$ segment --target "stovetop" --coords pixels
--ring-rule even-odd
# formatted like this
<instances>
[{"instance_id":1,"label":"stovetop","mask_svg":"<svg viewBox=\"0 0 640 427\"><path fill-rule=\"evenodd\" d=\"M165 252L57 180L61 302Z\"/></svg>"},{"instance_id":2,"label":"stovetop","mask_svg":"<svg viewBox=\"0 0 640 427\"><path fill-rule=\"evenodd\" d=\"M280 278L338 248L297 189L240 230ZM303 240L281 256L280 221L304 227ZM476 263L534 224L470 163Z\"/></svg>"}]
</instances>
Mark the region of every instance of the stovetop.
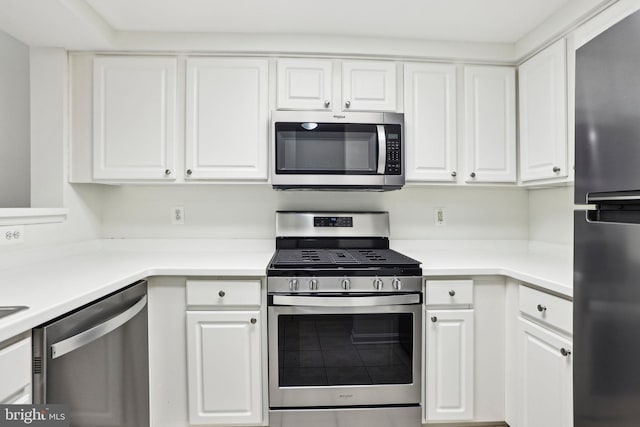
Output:
<instances>
[{"instance_id":1,"label":"stovetop","mask_svg":"<svg viewBox=\"0 0 640 427\"><path fill-rule=\"evenodd\" d=\"M422 272L419 262L394 250L390 249L339 248L334 249L326 248L308 248L303 249L278 249L274 255L267 271L267 276L416 276L420 276Z\"/></svg>"},{"instance_id":2,"label":"stovetop","mask_svg":"<svg viewBox=\"0 0 640 427\"><path fill-rule=\"evenodd\" d=\"M330 268L340 266L365 267L393 266L391 267L408 267L419 266L419 262L395 251L390 249L279 249L273 257L271 265L274 268L299 268L303 267L326 268Z\"/></svg>"},{"instance_id":3,"label":"stovetop","mask_svg":"<svg viewBox=\"0 0 640 427\"><path fill-rule=\"evenodd\" d=\"M387 212L276 212L276 251L267 270L267 275L274 277L302 277L391 276L421 276L420 262L389 248L389 220Z\"/></svg>"}]
</instances>

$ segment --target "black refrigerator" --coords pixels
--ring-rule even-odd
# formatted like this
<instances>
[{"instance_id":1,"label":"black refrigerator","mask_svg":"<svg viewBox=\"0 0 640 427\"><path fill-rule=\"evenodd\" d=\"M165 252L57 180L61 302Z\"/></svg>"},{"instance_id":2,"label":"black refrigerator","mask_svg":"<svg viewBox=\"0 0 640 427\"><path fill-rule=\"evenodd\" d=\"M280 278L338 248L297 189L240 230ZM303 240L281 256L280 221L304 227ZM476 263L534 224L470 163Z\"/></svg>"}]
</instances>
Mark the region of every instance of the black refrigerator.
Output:
<instances>
[{"instance_id":1,"label":"black refrigerator","mask_svg":"<svg viewBox=\"0 0 640 427\"><path fill-rule=\"evenodd\" d=\"M574 211L574 427L640 427L640 12L636 12L579 48L576 53L576 165L575 204L589 206Z\"/></svg>"}]
</instances>

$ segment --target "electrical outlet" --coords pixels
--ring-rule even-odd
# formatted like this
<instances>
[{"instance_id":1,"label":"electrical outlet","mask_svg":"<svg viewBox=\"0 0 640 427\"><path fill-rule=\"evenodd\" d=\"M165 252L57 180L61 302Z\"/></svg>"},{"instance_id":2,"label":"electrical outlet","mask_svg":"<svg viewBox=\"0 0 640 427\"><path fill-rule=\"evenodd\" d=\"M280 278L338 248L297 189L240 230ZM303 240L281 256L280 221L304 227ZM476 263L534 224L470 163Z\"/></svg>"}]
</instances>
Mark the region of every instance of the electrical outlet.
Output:
<instances>
[{"instance_id":1,"label":"electrical outlet","mask_svg":"<svg viewBox=\"0 0 640 427\"><path fill-rule=\"evenodd\" d=\"M171 220L172 224L177 225L181 225L185 224L185 211L183 207L172 207L171 210Z\"/></svg>"},{"instance_id":2,"label":"electrical outlet","mask_svg":"<svg viewBox=\"0 0 640 427\"><path fill-rule=\"evenodd\" d=\"M0 245L19 244L24 242L24 225L15 225L11 226L0 226Z\"/></svg>"},{"instance_id":3,"label":"electrical outlet","mask_svg":"<svg viewBox=\"0 0 640 427\"><path fill-rule=\"evenodd\" d=\"M436 207L438 208L434 208L434 224L437 226L442 226L446 225L445 214L445 208L443 207Z\"/></svg>"}]
</instances>

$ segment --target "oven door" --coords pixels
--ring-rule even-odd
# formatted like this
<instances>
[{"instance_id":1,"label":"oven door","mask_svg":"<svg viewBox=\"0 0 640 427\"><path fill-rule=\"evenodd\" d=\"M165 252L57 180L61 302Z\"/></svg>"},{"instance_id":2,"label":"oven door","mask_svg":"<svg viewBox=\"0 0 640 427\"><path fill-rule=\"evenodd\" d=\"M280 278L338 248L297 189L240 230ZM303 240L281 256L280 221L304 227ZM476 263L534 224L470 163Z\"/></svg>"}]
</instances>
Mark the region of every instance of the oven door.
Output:
<instances>
[{"instance_id":1,"label":"oven door","mask_svg":"<svg viewBox=\"0 0 640 427\"><path fill-rule=\"evenodd\" d=\"M273 295L269 297L268 317L269 323L269 396L271 408L327 407L369 405L420 404L421 294L344 296L340 295Z\"/></svg>"}]
</instances>

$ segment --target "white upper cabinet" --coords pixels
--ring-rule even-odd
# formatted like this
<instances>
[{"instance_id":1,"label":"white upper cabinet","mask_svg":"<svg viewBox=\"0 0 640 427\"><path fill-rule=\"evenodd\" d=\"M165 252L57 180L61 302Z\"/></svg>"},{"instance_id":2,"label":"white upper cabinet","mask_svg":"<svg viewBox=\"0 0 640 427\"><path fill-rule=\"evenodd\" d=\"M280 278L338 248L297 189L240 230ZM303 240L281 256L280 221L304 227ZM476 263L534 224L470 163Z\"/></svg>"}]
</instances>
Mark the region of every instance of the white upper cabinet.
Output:
<instances>
[{"instance_id":1,"label":"white upper cabinet","mask_svg":"<svg viewBox=\"0 0 640 427\"><path fill-rule=\"evenodd\" d=\"M396 94L396 64L392 62L370 61L343 61L342 66L342 81L343 85L342 102L342 108L346 111L396 111L397 107Z\"/></svg>"},{"instance_id":2,"label":"white upper cabinet","mask_svg":"<svg viewBox=\"0 0 640 427\"><path fill-rule=\"evenodd\" d=\"M517 178L516 169L516 120L515 69L508 67L476 66L464 66L465 94L465 120L466 182L515 182Z\"/></svg>"},{"instance_id":3,"label":"white upper cabinet","mask_svg":"<svg viewBox=\"0 0 640 427\"><path fill-rule=\"evenodd\" d=\"M456 181L457 170L456 115L456 66L448 64L404 64L404 93L406 164L406 177L408 181Z\"/></svg>"},{"instance_id":4,"label":"white upper cabinet","mask_svg":"<svg viewBox=\"0 0 640 427\"><path fill-rule=\"evenodd\" d=\"M277 64L277 109L325 110L332 110L332 61L328 60L304 59L278 59Z\"/></svg>"},{"instance_id":5,"label":"white upper cabinet","mask_svg":"<svg viewBox=\"0 0 640 427\"><path fill-rule=\"evenodd\" d=\"M186 113L185 126L186 130L185 169L186 178L196 179L259 180L266 180L268 169L268 131L269 127L268 80L268 59L216 58L189 58L186 67Z\"/></svg>"},{"instance_id":6,"label":"white upper cabinet","mask_svg":"<svg viewBox=\"0 0 640 427\"><path fill-rule=\"evenodd\" d=\"M93 179L120 180L175 179L174 156L176 109L176 74L177 62L176 58L158 57L98 57L94 59L93 80Z\"/></svg>"},{"instance_id":7,"label":"white upper cabinet","mask_svg":"<svg viewBox=\"0 0 640 427\"><path fill-rule=\"evenodd\" d=\"M565 40L561 39L519 66L519 94L521 178L523 182L564 177L568 176L567 163L567 108L566 57Z\"/></svg>"},{"instance_id":8,"label":"white upper cabinet","mask_svg":"<svg viewBox=\"0 0 640 427\"><path fill-rule=\"evenodd\" d=\"M397 83L396 74L397 64L389 61L337 61L317 59L284 58L277 61L277 109L324 110L337 112L354 111L386 111L393 112L397 110ZM333 75L334 67L341 67L342 75Z\"/></svg>"}]
</instances>

